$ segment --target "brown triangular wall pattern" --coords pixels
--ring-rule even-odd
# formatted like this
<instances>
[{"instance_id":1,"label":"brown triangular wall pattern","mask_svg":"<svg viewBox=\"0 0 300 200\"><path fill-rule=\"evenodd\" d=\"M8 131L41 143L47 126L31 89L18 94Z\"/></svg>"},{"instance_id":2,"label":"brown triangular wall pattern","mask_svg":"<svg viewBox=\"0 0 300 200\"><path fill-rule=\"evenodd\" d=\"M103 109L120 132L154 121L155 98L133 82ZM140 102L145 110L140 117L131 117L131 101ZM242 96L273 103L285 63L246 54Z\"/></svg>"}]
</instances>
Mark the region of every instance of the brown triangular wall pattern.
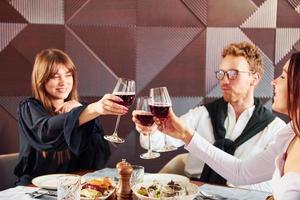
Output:
<instances>
[{"instance_id":1,"label":"brown triangular wall pattern","mask_svg":"<svg viewBox=\"0 0 300 200\"><path fill-rule=\"evenodd\" d=\"M13 6L9 4L9 1L5 0L1 0L0 3L0 22L7 23L28 23L28 22Z\"/></svg>"}]
</instances>

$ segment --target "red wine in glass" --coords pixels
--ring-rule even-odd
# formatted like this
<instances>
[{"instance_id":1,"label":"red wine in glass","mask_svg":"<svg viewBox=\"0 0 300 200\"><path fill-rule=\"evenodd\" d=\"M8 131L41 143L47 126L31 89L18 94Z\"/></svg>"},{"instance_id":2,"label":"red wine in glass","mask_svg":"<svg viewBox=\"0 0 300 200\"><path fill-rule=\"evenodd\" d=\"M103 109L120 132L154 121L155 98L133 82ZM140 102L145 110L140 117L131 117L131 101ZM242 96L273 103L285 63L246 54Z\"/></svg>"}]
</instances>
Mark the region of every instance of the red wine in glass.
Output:
<instances>
[{"instance_id":1,"label":"red wine in glass","mask_svg":"<svg viewBox=\"0 0 300 200\"><path fill-rule=\"evenodd\" d=\"M140 113L136 115L137 118L143 126L152 126L154 123L153 115L150 113L146 113L147 112L143 113Z\"/></svg>"},{"instance_id":2,"label":"red wine in glass","mask_svg":"<svg viewBox=\"0 0 300 200\"><path fill-rule=\"evenodd\" d=\"M134 92L132 93L117 92L113 93L113 94L119 97L124 101L122 102L116 102L122 105L127 107L128 109L133 103L135 98L135 94Z\"/></svg>"},{"instance_id":3,"label":"red wine in glass","mask_svg":"<svg viewBox=\"0 0 300 200\"><path fill-rule=\"evenodd\" d=\"M161 128L164 129L165 125L165 121L168 116L170 106L172 105L170 95L169 97L168 91L166 87L159 87L155 88L151 88L150 91L150 96L151 100L149 104L151 112L155 117L159 118L160 122L161 122ZM159 152L163 152L172 151L178 149L175 146L168 144L167 137L166 133L164 136L164 142L165 144L163 148L159 150Z\"/></svg>"},{"instance_id":4,"label":"red wine in glass","mask_svg":"<svg viewBox=\"0 0 300 200\"><path fill-rule=\"evenodd\" d=\"M157 104L153 104L155 105L150 105L150 108L151 112L155 117L160 118L166 118L168 115L169 110L170 106L171 105Z\"/></svg>"},{"instance_id":5,"label":"red wine in glass","mask_svg":"<svg viewBox=\"0 0 300 200\"><path fill-rule=\"evenodd\" d=\"M136 117L143 126L151 127L154 123L154 121L152 113L150 112L149 101L150 103L150 98L148 97L139 97L137 98L136 109ZM145 159L154 159L159 157L160 155L159 153L155 152L152 151L151 146L151 132L148 132L148 150L147 152L140 155L140 158ZM147 134L147 132L144 132L144 134Z\"/></svg>"},{"instance_id":6,"label":"red wine in glass","mask_svg":"<svg viewBox=\"0 0 300 200\"><path fill-rule=\"evenodd\" d=\"M120 97L124 101L120 102L116 102L127 107L130 107L133 103L135 96L135 81L133 80L128 79L124 78L119 78L113 91L113 94ZM118 130L120 119L120 115L118 115L114 131L112 135L105 135L104 138L109 141L115 143L122 143L126 141L124 139L119 137L118 134Z\"/></svg>"}]
</instances>

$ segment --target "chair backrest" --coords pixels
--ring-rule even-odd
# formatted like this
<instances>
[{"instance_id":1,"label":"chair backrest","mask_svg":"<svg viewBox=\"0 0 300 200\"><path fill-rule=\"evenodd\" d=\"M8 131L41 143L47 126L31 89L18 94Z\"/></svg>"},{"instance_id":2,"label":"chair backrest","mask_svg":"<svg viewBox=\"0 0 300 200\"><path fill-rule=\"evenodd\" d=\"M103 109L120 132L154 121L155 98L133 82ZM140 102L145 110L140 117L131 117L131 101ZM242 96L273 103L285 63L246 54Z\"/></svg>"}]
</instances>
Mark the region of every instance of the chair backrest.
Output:
<instances>
[{"instance_id":1,"label":"chair backrest","mask_svg":"<svg viewBox=\"0 0 300 200\"><path fill-rule=\"evenodd\" d=\"M0 178L1 176L0 184L0 191L11 187L14 187L14 184L17 179L13 172L15 167L17 163L18 157L18 153L13 153L9 154L6 154L0 155Z\"/></svg>"}]
</instances>

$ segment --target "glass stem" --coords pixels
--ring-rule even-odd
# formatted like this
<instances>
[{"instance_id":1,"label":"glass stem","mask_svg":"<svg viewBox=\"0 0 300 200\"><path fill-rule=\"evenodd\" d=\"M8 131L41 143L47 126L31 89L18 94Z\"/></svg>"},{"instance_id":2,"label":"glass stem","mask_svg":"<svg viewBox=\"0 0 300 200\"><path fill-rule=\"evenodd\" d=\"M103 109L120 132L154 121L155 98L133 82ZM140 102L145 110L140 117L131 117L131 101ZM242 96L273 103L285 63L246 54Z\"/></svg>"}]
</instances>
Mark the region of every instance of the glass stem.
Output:
<instances>
[{"instance_id":1,"label":"glass stem","mask_svg":"<svg viewBox=\"0 0 300 200\"><path fill-rule=\"evenodd\" d=\"M118 115L116 123L115 129L113 133L113 135L117 136L118 132L118 130L120 119L120 115Z\"/></svg>"},{"instance_id":2,"label":"glass stem","mask_svg":"<svg viewBox=\"0 0 300 200\"><path fill-rule=\"evenodd\" d=\"M168 146L167 137L166 133L165 135L164 133L164 143L165 147Z\"/></svg>"},{"instance_id":3,"label":"glass stem","mask_svg":"<svg viewBox=\"0 0 300 200\"><path fill-rule=\"evenodd\" d=\"M148 153L151 153L152 152L151 145L151 137L149 132L148 137Z\"/></svg>"}]
</instances>

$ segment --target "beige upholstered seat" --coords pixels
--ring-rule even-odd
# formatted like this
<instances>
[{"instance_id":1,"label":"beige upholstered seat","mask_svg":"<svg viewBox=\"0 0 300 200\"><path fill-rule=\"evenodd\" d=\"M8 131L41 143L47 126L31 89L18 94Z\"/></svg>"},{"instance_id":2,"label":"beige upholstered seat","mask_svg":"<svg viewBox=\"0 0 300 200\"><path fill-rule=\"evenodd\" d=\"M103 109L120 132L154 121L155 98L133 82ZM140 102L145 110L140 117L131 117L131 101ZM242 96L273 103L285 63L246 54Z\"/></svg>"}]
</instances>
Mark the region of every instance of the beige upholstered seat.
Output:
<instances>
[{"instance_id":1,"label":"beige upholstered seat","mask_svg":"<svg viewBox=\"0 0 300 200\"><path fill-rule=\"evenodd\" d=\"M187 158L188 154L189 153L183 153L178 155L168 162L159 172L160 173L170 173L182 175L185 175L184 171Z\"/></svg>"},{"instance_id":2,"label":"beige upholstered seat","mask_svg":"<svg viewBox=\"0 0 300 200\"><path fill-rule=\"evenodd\" d=\"M0 155L0 178L1 176L0 185L0 190L3 190L12 187L14 187L14 184L17 178L14 174L13 172L17 162L18 158L18 153L13 153L11 154L6 154Z\"/></svg>"}]
</instances>

